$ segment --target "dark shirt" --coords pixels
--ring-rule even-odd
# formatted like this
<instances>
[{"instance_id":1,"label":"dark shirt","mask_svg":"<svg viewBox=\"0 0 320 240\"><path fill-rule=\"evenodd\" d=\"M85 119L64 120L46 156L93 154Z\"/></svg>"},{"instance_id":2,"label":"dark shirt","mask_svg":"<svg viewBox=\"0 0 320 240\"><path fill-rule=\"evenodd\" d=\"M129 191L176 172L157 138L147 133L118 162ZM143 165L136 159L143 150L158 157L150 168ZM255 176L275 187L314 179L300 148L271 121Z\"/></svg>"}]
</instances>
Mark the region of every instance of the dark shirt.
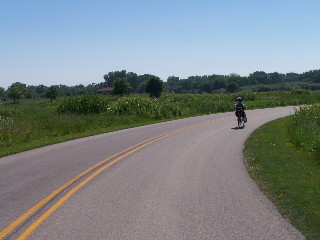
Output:
<instances>
[{"instance_id":1,"label":"dark shirt","mask_svg":"<svg viewBox=\"0 0 320 240\"><path fill-rule=\"evenodd\" d=\"M247 109L247 106L246 105L241 103L237 103L237 104L233 106L233 109L242 108L241 110L243 111Z\"/></svg>"}]
</instances>

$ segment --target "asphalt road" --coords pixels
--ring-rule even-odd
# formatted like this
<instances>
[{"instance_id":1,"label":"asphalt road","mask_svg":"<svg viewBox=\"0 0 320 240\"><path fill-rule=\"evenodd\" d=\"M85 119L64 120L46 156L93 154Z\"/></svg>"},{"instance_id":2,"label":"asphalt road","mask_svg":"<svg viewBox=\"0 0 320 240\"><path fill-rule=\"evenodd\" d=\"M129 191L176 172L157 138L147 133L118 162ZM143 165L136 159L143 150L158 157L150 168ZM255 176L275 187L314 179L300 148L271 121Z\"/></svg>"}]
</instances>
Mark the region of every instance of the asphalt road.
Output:
<instances>
[{"instance_id":1,"label":"asphalt road","mask_svg":"<svg viewBox=\"0 0 320 240\"><path fill-rule=\"evenodd\" d=\"M175 130L194 125L194 126L148 142L147 145L134 148L134 152L123 155L109 166L105 166L116 158L102 164L107 168L81 187L62 204L49 214L43 223L31 231L28 239L220 239L303 239L305 238L279 214L273 205L260 191L245 169L242 156L243 144L252 131L268 121L288 115L294 111L292 107L247 111L248 123L244 129L236 129L236 120L233 113L224 113L178 120L109 133L54 145L6 157L0 159L0 230L4 229L56 189L89 168L110 156L141 142ZM82 181L91 175L94 171L87 174L59 193L29 216L5 236L5 239L14 239L34 225L36 221L58 204L60 200Z\"/></svg>"}]
</instances>

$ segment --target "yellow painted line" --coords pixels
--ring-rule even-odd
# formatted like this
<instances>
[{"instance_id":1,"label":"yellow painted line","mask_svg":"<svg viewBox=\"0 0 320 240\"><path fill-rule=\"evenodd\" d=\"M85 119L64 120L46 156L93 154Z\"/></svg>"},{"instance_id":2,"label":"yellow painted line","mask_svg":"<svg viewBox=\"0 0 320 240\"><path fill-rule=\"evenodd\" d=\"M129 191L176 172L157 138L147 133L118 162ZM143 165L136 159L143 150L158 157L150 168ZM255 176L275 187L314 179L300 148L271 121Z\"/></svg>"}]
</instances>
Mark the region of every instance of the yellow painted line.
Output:
<instances>
[{"instance_id":1,"label":"yellow painted line","mask_svg":"<svg viewBox=\"0 0 320 240\"><path fill-rule=\"evenodd\" d=\"M62 191L72 184L91 171L100 166L111 159L116 157L140 145L153 139L158 138L156 137L149 139L139 143L124 150L109 157L105 159L93 166L83 172L65 184L57 189L26 212L13 222L1 232L0 233L0 239L2 239L6 236L18 226L35 212L43 206L57 195Z\"/></svg>"},{"instance_id":2,"label":"yellow painted line","mask_svg":"<svg viewBox=\"0 0 320 240\"><path fill-rule=\"evenodd\" d=\"M114 160L102 168L97 171L81 183L74 188L69 192L62 198L51 208L28 228L19 238L24 236L28 229L30 229L37 222L46 214L57 204L62 201L65 197L70 196L66 200L61 203L57 208L68 199L79 189L87 183L86 180L91 181L95 176L99 174L107 168L117 162L121 159L152 143L157 141L161 139L175 134L193 128L206 124L230 118L230 117L226 118L222 118L208 121L192 125L160 135L161 136L154 137L139 143L126 149L107 158L96 164L80 174L62 186L57 189L26 212L13 222L0 233L0 239L3 239L5 237L29 217L39 209L47 203L62 191L85 175L90 172L102 165L108 161L124 153L124 155ZM51 213L35 228L24 238L20 239L24 239L28 236L48 217L53 213L56 209ZM72 191L78 187L80 187L76 191ZM73 193L70 195L71 191Z\"/></svg>"},{"instance_id":3,"label":"yellow painted line","mask_svg":"<svg viewBox=\"0 0 320 240\"><path fill-rule=\"evenodd\" d=\"M27 238L34 231L51 215L65 202L74 194L81 188L101 173L111 166L125 157L155 142L167 137L175 134L179 132L176 132L159 138L145 144L127 153L112 161L103 167L98 170L83 181L78 185L71 190L63 197L56 203L46 212L40 217L21 234L17 239L18 240L22 240ZM183 131L187 130L186 128L185 130L181 130Z\"/></svg>"}]
</instances>

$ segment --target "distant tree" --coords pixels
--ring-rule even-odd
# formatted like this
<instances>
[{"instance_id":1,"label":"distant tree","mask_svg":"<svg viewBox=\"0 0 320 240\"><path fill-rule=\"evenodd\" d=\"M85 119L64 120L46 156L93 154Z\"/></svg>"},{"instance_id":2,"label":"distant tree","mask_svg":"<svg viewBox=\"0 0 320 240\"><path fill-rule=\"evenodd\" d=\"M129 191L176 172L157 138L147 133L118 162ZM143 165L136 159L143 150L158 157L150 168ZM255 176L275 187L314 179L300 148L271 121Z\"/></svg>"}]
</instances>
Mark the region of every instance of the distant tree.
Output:
<instances>
[{"instance_id":1,"label":"distant tree","mask_svg":"<svg viewBox=\"0 0 320 240\"><path fill-rule=\"evenodd\" d=\"M297 73L291 72L290 73L286 73L284 78L284 82L296 82L300 81L301 76L302 75Z\"/></svg>"},{"instance_id":2,"label":"distant tree","mask_svg":"<svg viewBox=\"0 0 320 240\"><path fill-rule=\"evenodd\" d=\"M58 95L58 87L56 86L51 86L47 89L46 96L48 99L49 97L52 103L53 99L56 99Z\"/></svg>"},{"instance_id":3,"label":"distant tree","mask_svg":"<svg viewBox=\"0 0 320 240\"><path fill-rule=\"evenodd\" d=\"M139 79L137 74L132 72L128 72L125 77L127 80L132 89L133 92L137 92L138 90L139 83Z\"/></svg>"},{"instance_id":4,"label":"distant tree","mask_svg":"<svg viewBox=\"0 0 320 240\"><path fill-rule=\"evenodd\" d=\"M217 78L214 82L213 85L213 89L217 90L219 89L226 88L226 84L225 80L221 78Z\"/></svg>"},{"instance_id":5,"label":"distant tree","mask_svg":"<svg viewBox=\"0 0 320 240\"><path fill-rule=\"evenodd\" d=\"M13 99L14 100L14 104L19 102L20 98L21 98L25 95L27 90L26 86L27 85L19 82L15 82L17 83L13 83L8 89L8 97Z\"/></svg>"},{"instance_id":6,"label":"distant tree","mask_svg":"<svg viewBox=\"0 0 320 240\"><path fill-rule=\"evenodd\" d=\"M119 78L115 80L113 86L112 95L118 95L123 96L124 94L128 94L130 93L132 89L127 80L128 79L123 78Z\"/></svg>"},{"instance_id":7,"label":"distant tree","mask_svg":"<svg viewBox=\"0 0 320 240\"><path fill-rule=\"evenodd\" d=\"M241 77L240 75L235 73L232 73L228 75L228 82L234 82L238 84L242 83L241 82Z\"/></svg>"},{"instance_id":8,"label":"distant tree","mask_svg":"<svg viewBox=\"0 0 320 240\"><path fill-rule=\"evenodd\" d=\"M149 93L150 97L154 97L158 98L160 97L163 90L163 81L158 77L154 76L150 78L150 79L147 83L145 87L145 92Z\"/></svg>"},{"instance_id":9,"label":"distant tree","mask_svg":"<svg viewBox=\"0 0 320 240\"><path fill-rule=\"evenodd\" d=\"M211 92L213 88L213 84L210 83L212 82L207 81L205 82L200 83L200 89L202 92L211 93Z\"/></svg>"},{"instance_id":10,"label":"distant tree","mask_svg":"<svg viewBox=\"0 0 320 240\"><path fill-rule=\"evenodd\" d=\"M306 82L311 82L320 83L320 70L312 70L308 72L304 72L304 73L300 75L300 80Z\"/></svg>"},{"instance_id":11,"label":"distant tree","mask_svg":"<svg viewBox=\"0 0 320 240\"><path fill-rule=\"evenodd\" d=\"M1 87L0 88L0 99L3 100L5 99L6 94L5 93L5 89Z\"/></svg>"},{"instance_id":12,"label":"distant tree","mask_svg":"<svg viewBox=\"0 0 320 240\"><path fill-rule=\"evenodd\" d=\"M27 86L26 91L26 92L24 96L26 99L30 99L38 97L37 96L36 92L34 90L30 90Z\"/></svg>"},{"instance_id":13,"label":"distant tree","mask_svg":"<svg viewBox=\"0 0 320 240\"><path fill-rule=\"evenodd\" d=\"M179 83L179 77L171 76L169 76L167 80L167 87L169 92L175 92L175 88L176 89L180 86Z\"/></svg>"},{"instance_id":14,"label":"distant tree","mask_svg":"<svg viewBox=\"0 0 320 240\"><path fill-rule=\"evenodd\" d=\"M249 79L252 85L253 84L270 84L270 80L268 74L263 71L257 71L253 73L252 72L249 76Z\"/></svg>"},{"instance_id":15,"label":"distant tree","mask_svg":"<svg viewBox=\"0 0 320 240\"><path fill-rule=\"evenodd\" d=\"M176 86L171 90L175 93L182 93L182 89L181 86Z\"/></svg>"},{"instance_id":16,"label":"distant tree","mask_svg":"<svg viewBox=\"0 0 320 240\"><path fill-rule=\"evenodd\" d=\"M113 86L116 79L121 78L126 78L126 70L121 70L123 71L119 71L109 72L109 73L104 75L104 77L107 87L111 87Z\"/></svg>"},{"instance_id":17,"label":"distant tree","mask_svg":"<svg viewBox=\"0 0 320 240\"><path fill-rule=\"evenodd\" d=\"M140 83L139 84L137 88L137 93L145 93L145 87L147 83L147 81L144 81Z\"/></svg>"},{"instance_id":18,"label":"distant tree","mask_svg":"<svg viewBox=\"0 0 320 240\"><path fill-rule=\"evenodd\" d=\"M231 93L236 92L239 88L238 84L234 82L231 82L227 84L226 88L226 92Z\"/></svg>"},{"instance_id":19,"label":"distant tree","mask_svg":"<svg viewBox=\"0 0 320 240\"><path fill-rule=\"evenodd\" d=\"M86 93L86 90L84 85L83 84L79 84L73 87L70 88L72 89L74 94L77 95L82 95Z\"/></svg>"},{"instance_id":20,"label":"distant tree","mask_svg":"<svg viewBox=\"0 0 320 240\"><path fill-rule=\"evenodd\" d=\"M276 84L282 82L283 76L284 75L277 73L279 72L273 72L275 73L270 73L268 74L270 81L271 84Z\"/></svg>"},{"instance_id":21,"label":"distant tree","mask_svg":"<svg viewBox=\"0 0 320 240\"><path fill-rule=\"evenodd\" d=\"M139 83L137 89L137 93L145 93L145 87L148 81L153 77L154 77L153 75L149 74L142 74L144 75L139 75L138 77L138 81Z\"/></svg>"},{"instance_id":22,"label":"distant tree","mask_svg":"<svg viewBox=\"0 0 320 240\"><path fill-rule=\"evenodd\" d=\"M193 76L189 77L187 78L189 79L184 79L180 80L180 83L182 90L192 90L194 81Z\"/></svg>"},{"instance_id":23,"label":"distant tree","mask_svg":"<svg viewBox=\"0 0 320 240\"><path fill-rule=\"evenodd\" d=\"M45 93L46 93L48 87L43 85L40 85L35 87L35 91L39 97L45 97Z\"/></svg>"}]
</instances>

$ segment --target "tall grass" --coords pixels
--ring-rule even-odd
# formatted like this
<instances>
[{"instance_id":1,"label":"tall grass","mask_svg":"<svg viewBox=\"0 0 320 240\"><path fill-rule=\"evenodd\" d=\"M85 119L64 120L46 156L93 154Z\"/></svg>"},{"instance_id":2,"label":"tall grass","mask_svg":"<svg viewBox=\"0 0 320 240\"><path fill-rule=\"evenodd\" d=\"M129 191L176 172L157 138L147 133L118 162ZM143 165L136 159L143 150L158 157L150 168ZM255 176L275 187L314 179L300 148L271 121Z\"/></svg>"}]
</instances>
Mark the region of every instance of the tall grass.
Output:
<instances>
[{"instance_id":1,"label":"tall grass","mask_svg":"<svg viewBox=\"0 0 320 240\"><path fill-rule=\"evenodd\" d=\"M320 160L320 105L312 105L314 106L303 107L296 111L296 112L292 118L288 130L291 142L298 148L315 156Z\"/></svg>"},{"instance_id":2,"label":"tall grass","mask_svg":"<svg viewBox=\"0 0 320 240\"><path fill-rule=\"evenodd\" d=\"M164 119L168 118L168 119L173 117L182 116L182 108L179 108L179 106L171 102L166 99L144 98L140 97L133 97L131 98L121 98L111 103L108 107L106 113L117 116L124 115L134 115L139 116L143 118L154 119Z\"/></svg>"},{"instance_id":3,"label":"tall grass","mask_svg":"<svg viewBox=\"0 0 320 240\"><path fill-rule=\"evenodd\" d=\"M111 98L105 98L99 95L89 94L84 94L86 95L75 96L64 98L60 103L57 109L58 112L71 113L93 114L95 114L100 113L105 111L107 107L109 102L110 101L107 100Z\"/></svg>"}]
</instances>

